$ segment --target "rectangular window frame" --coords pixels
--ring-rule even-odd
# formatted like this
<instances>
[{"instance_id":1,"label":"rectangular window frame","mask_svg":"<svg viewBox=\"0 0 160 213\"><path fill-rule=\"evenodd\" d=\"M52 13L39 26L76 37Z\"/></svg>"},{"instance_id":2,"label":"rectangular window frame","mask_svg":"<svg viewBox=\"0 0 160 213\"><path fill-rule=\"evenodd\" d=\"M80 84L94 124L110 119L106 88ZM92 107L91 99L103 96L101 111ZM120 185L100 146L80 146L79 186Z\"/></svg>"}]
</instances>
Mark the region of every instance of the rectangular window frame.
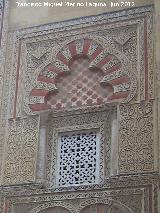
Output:
<instances>
[{"instance_id":1,"label":"rectangular window frame","mask_svg":"<svg viewBox=\"0 0 160 213\"><path fill-rule=\"evenodd\" d=\"M101 123L82 124L84 125L72 126L53 129L53 142L52 147L54 147L54 149L52 149L51 165L50 182L50 187L52 188L54 187L59 188L63 188L63 186L58 186L57 181L57 176L56 178L57 170L57 160L58 140L58 135L63 133L66 132L81 131L86 130L99 129L99 142L100 140L99 147L99 178L97 182L93 184L86 184L89 185L99 184L102 183L104 180L104 171L106 174L105 168L104 170L105 164L105 154L104 152L105 134L104 130L105 126L103 122L99 122ZM110 144L106 144L108 151L110 148ZM64 188L67 187L71 187L74 185L69 185L71 186L64 186ZM107 172L108 174L109 176L109 167ZM82 185L76 185L79 186L84 186Z\"/></svg>"}]
</instances>

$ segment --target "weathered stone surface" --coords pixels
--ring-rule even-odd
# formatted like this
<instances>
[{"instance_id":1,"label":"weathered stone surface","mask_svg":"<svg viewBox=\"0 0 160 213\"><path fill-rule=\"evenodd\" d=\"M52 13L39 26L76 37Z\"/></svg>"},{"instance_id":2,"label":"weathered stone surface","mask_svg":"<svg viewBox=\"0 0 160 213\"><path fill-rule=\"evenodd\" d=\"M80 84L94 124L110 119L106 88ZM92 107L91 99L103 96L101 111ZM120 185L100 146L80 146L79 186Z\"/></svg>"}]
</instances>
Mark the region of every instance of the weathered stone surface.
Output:
<instances>
[{"instance_id":1,"label":"weathered stone surface","mask_svg":"<svg viewBox=\"0 0 160 213\"><path fill-rule=\"evenodd\" d=\"M109 212L114 213L158 213L159 176L158 145L158 121L159 111L157 103L158 98L157 85L159 62L158 39L156 36L156 71L155 73L153 39L155 35L154 26L158 26L157 19L159 12L158 5L156 9L156 15L154 23L154 11L152 6L139 7L113 13L105 14L63 22L55 23L10 32L6 38L7 27L8 1L4 1L6 5L1 7L0 20L3 24L1 40L2 47L0 51L1 60L0 64L1 68L0 87L2 104L0 118L0 212L7 213L48 213L52 212L61 213L88 213L92 212L99 213ZM59 135L70 132L72 133L72 143L75 133L89 131L97 132L100 142L97 157L99 177L98 181L93 184L80 184L61 187L57 184L58 160L58 141ZM50 16L50 9L45 9L42 14L40 9L34 16L35 20L25 22L25 11L22 18L20 12L18 18L13 19L18 10L12 0L10 10L10 29L42 23L48 23L56 13ZM60 14L57 20L63 20L74 16L75 9L68 16L68 12ZM89 8L87 15L95 13L95 8ZM139 1L137 5L143 5L145 1ZM81 8L76 16L80 16L82 12ZM39 19L39 12L43 20ZM29 9L27 15L32 9Z\"/></svg>"}]
</instances>

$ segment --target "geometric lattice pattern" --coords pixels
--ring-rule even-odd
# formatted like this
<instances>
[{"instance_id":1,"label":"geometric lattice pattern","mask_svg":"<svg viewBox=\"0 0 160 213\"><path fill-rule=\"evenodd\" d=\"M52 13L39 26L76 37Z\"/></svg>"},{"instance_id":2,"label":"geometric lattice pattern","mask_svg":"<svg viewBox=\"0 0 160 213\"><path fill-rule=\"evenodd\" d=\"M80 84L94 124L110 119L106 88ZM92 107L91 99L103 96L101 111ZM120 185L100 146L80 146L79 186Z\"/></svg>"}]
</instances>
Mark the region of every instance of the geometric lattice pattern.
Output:
<instances>
[{"instance_id":1,"label":"geometric lattice pattern","mask_svg":"<svg viewBox=\"0 0 160 213\"><path fill-rule=\"evenodd\" d=\"M73 64L71 66L71 74L66 75L63 79L58 79L60 80L57 84L58 92L51 97L49 102L48 102L52 107L54 109L58 109L56 110L67 108L86 106L95 105L99 105L106 102L107 100L108 93L105 86L102 86L100 83L103 77L103 75L102 71L96 70L92 71L88 69L89 63L88 59L82 58L78 58L80 59L75 60Z\"/></svg>"},{"instance_id":2,"label":"geometric lattice pattern","mask_svg":"<svg viewBox=\"0 0 160 213\"><path fill-rule=\"evenodd\" d=\"M75 185L84 184L92 184L96 182L97 181L98 167L98 161L97 156L98 150L98 138L97 133L94 129L94 131L85 132L85 131L81 133L77 132L73 133L65 133L59 137L59 143L58 176L58 185L61 186Z\"/></svg>"}]
</instances>

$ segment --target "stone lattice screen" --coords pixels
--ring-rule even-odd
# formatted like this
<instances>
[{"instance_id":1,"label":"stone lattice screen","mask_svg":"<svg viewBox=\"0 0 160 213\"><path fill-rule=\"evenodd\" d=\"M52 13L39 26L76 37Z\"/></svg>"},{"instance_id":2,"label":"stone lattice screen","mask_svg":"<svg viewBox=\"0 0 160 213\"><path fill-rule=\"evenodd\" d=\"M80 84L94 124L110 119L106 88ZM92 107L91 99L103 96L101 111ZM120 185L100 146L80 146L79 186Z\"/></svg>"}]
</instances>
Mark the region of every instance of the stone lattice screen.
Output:
<instances>
[{"instance_id":1,"label":"stone lattice screen","mask_svg":"<svg viewBox=\"0 0 160 213\"><path fill-rule=\"evenodd\" d=\"M75 60L71 66L71 73L60 79L59 78L59 82L56 84L59 89L55 95L51 95L50 99L49 99L48 103L50 103L53 109L69 109L77 107L85 106L100 105L106 102L108 94L105 86L101 86L99 83L103 77L103 72L99 70L95 71L88 70L89 64L88 60L84 58L80 58L80 59Z\"/></svg>"},{"instance_id":2,"label":"stone lattice screen","mask_svg":"<svg viewBox=\"0 0 160 213\"><path fill-rule=\"evenodd\" d=\"M99 169L99 165L98 163L99 159L98 155L99 151L98 147L99 143L98 136L97 132L95 130L91 130L88 132L84 132L86 131L80 132L68 133L66 132L59 136L58 151L58 167L57 176L58 181L57 181L59 186L81 185L86 184L92 184L96 183L98 178L99 174L97 174Z\"/></svg>"}]
</instances>

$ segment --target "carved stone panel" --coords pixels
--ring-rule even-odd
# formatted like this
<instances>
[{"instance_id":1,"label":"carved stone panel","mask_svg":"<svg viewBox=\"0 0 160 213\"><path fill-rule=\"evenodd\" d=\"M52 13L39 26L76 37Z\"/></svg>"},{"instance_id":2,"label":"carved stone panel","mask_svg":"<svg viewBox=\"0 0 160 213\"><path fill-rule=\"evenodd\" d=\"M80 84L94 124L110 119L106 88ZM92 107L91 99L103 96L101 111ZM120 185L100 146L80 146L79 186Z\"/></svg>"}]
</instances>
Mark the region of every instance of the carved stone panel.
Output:
<instances>
[{"instance_id":1,"label":"carved stone panel","mask_svg":"<svg viewBox=\"0 0 160 213\"><path fill-rule=\"evenodd\" d=\"M119 140L119 169L121 173L128 172L128 173L133 172L150 172L154 170L153 143L154 145L153 130L153 102L143 102L139 104L124 105L120 105L119 111L120 115L120 119Z\"/></svg>"},{"instance_id":2,"label":"carved stone panel","mask_svg":"<svg viewBox=\"0 0 160 213\"><path fill-rule=\"evenodd\" d=\"M9 121L8 128L7 147L5 159L4 173L3 182L6 184L14 184L19 183L33 181L35 180L36 172L36 162L39 138L39 120L38 116L33 116L31 117L22 119L12 120Z\"/></svg>"}]
</instances>

